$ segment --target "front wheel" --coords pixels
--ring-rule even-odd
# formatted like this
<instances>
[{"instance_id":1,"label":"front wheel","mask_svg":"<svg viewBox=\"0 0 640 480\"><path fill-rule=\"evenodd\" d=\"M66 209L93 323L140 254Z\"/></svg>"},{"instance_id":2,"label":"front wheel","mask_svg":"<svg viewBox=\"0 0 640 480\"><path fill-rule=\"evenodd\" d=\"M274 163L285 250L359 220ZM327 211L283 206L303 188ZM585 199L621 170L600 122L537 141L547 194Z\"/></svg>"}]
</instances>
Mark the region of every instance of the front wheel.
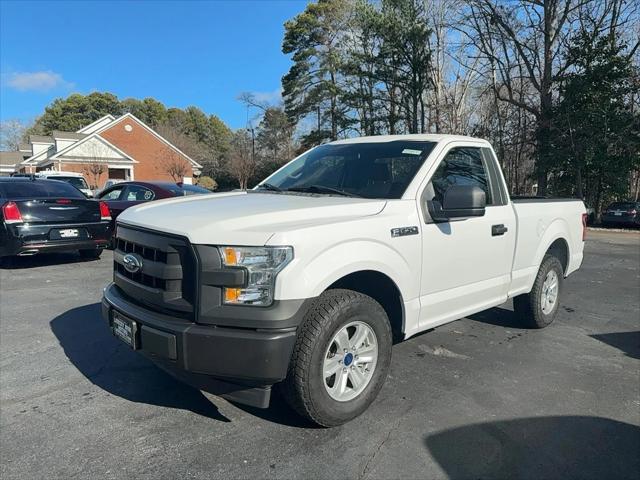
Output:
<instances>
[{"instance_id":1,"label":"front wheel","mask_svg":"<svg viewBox=\"0 0 640 480\"><path fill-rule=\"evenodd\" d=\"M532 290L527 294L520 295L514 298L514 309L517 316L528 326L532 328L543 328L552 323L556 316L559 308L560 299L563 283L563 267L559 260L554 256L550 255L546 255L542 262L535 280Z\"/></svg>"},{"instance_id":2,"label":"front wheel","mask_svg":"<svg viewBox=\"0 0 640 480\"><path fill-rule=\"evenodd\" d=\"M315 423L327 427L343 424L363 413L375 399L387 376L391 357L392 335L388 318L382 306L370 297L351 290L335 289L323 293L307 313L299 330L284 388L285 397L294 410Z\"/></svg>"}]
</instances>

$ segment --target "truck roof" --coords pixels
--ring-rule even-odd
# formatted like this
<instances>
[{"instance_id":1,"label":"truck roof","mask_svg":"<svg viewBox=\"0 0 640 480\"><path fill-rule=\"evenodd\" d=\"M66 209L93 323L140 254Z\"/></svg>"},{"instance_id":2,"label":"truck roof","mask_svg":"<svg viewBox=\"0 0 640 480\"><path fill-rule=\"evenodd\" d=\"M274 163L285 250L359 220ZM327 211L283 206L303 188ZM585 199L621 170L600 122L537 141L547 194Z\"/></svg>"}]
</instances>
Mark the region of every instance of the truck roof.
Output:
<instances>
[{"instance_id":1,"label":"truck roof","mask_svg":"<svg viewBox=\"0 0 640 480\"><path fill-rule=\"evenodd\" d=\"M467 141L480 142L485 143L488 147L491 144L486 140L479 138L459 135L439 134L404 134L402 135L389 135L369 136L357 137L333 141L329 144L339 144L379 142L388 142L400 140L415 141L443 142L458 141Z\"/></svg>"}]
</instances>

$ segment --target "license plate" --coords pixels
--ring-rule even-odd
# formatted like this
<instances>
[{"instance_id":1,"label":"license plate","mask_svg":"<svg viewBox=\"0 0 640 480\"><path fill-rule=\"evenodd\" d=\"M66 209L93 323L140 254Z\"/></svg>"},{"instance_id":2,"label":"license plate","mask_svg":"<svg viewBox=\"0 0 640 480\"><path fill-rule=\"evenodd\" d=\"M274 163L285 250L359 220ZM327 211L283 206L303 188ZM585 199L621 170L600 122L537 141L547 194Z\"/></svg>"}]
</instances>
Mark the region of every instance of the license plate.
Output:
<instances>
[{"instance_id":1,"label":"license plate","mask_svg":"<svg viewBox=\"0 0 640 480\"><path fill-rule=\"evenodd\" d=\"M114 335L128 345L133 349L137 349L137 324L135 321L125 317L114 311L112 315L112 331Z\"/></svg>"},{"instance_id":2,"label":"license plate","mask_svg":"<svg viewBox=\"0 0 640 480\"><path fill-rule=\"evenodd\" d=\"M61 238L75 238L79 236L79 230L77 229L60 229L59 232Z\"/></svg>"},{"instance_id":3,"label":"license plate","mask_svg":"<svg viewBox=\"0 0 640 480\"><path fill-rule=\"evenodd\" d=\"M613 215L617 216L621 216L622 214L622 212L617 211L613 213L615 214Z\"/></svg>"}]
</instances>

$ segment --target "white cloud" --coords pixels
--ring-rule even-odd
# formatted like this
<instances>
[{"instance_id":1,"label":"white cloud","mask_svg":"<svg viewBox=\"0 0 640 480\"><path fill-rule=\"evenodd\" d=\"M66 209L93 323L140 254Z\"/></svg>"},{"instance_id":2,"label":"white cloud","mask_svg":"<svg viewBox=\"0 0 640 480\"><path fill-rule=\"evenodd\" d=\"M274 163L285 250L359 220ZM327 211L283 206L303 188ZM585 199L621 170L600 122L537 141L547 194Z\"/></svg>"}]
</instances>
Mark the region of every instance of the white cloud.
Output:
<instances>
[{"instance_id":1,"label":"white cloud","mask_svg":"<svg viewBox=\"0 0 640 480\"><path fill-rule=\"evenodd\" d=\"M282 103L282 92L281 87L271 92L251 92L255 101L262 104L274 105L278 105Z\"/></svg>"},{"instance_id":2,"label":"white cloud","mask_svg":"<svg viewBox=\"0 0 640 480\"><path fill-rule=\"evenodd\" d=\"M59 74L49 70L48 71L28 72L15 72L7 74L5 83L7 87L20 91L33 91L46 92L54 89L63 88L73 88L73 84L67 81Z\"/></svg>"}]
</instances>

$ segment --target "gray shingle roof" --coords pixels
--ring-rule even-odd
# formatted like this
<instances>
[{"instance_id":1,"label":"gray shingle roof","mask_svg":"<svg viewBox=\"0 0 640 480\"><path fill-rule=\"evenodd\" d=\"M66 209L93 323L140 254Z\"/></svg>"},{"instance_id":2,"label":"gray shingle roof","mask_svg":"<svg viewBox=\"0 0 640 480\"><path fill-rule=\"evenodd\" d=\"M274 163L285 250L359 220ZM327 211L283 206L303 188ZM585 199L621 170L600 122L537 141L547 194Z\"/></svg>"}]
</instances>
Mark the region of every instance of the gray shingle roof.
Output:
<instances>
[{"instance_id":1,"label":"gray shingle roof","mask_svg":"<svg viewBox=\"0 0 640 480\"><path fill-rule=\"evenodd\" d=\"M84 138L88 135L87 134L72 132L57 131L53 131L52 133L52 137L58 139L68 139L79 140Z\"/></svg>"},{"instance_id":2,"label":"gray shingle roof","mask_svg":"<svg viewBox=\"0 0 640 480\"><path fill-rule=\"evenodd\" d=\"M23 154L18 151L10 151L6 152L0 152L0 165L7 166L12 166L23 161Z\"/></svg>"},{"instance_id":3,"label":"gray shingle roof","mask_svg":"<svg viewBox=\"0 0 640 480\"><path fill-rule=\"evenodd\" d=\"M42 143L48 143L53 144L55 143L53 137L49 136L31 135L29 137L30 144L31 143L37 142Z\"/></svg>"},{"instance_id":4,"label":"gray shingle roof","mask_svg":"<svg viewBox=\"0 0 640 480\"><path fill-rule=\"evenodd\" d=\"M32 148L30 144L20 144L18 149L21 151L26 152L32 152Z\"/></svg>"}]
</instances>

